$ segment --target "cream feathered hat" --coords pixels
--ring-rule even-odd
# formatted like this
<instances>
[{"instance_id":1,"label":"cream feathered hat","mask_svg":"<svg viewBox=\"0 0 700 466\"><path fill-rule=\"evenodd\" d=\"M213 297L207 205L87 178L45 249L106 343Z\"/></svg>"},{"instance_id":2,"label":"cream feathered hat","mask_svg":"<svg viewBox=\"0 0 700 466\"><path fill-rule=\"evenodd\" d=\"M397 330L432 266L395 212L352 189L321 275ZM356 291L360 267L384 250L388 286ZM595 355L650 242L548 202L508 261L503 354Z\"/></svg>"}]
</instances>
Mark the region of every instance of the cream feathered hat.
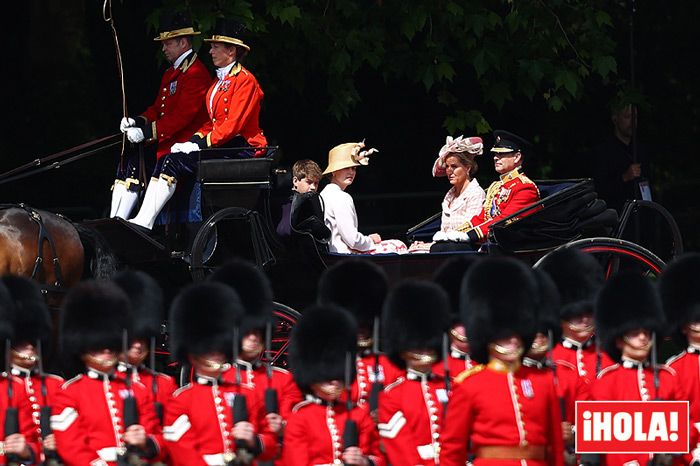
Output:
<instances>
[{"instance_id":1,"label":"cream feathered hat","mask_svg":"<svg viewBox=\"0 0 700 466\"><path fill-rule=\"evenodd\" d=\"M436 161L433 168L433 176L446 176L446 165L445 161L448 155L458 153L465 153L473 157L483 154L483 140L479 137L471 137L465 138L461 134L458 138L453 138L447 135L445 144L440 150Z\"/></svg>"},{"instance_id":2,"label":"cream feathered hat","mask_svg":"<svg viewBox=\"0 0 700 466\"><path fill-rule=\"evenodd\" d=\"M329 151L329 162L327 167L322 174L325 175L348 167L364 165L365 166L369 164L369 156L379 151L374 148L363 150L365 147L365 141L358 142L345 143L336 146Z\"/></svg>"}]
</instances>

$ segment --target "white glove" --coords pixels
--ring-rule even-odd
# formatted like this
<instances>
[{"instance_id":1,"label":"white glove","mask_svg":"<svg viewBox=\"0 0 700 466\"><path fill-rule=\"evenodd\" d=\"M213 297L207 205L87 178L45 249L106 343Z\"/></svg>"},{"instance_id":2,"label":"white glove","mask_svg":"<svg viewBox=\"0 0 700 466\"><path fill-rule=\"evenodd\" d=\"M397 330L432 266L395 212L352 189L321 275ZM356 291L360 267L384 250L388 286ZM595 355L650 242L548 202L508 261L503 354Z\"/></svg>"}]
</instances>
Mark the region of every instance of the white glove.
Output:
<instances>
[{"instance_id":1,"label":"white glove","mask_svg":"<svg viewBox=\"0 0 700 466\"><path fill-rule=\"evenodd\" d=\"M441 231L438 231L434 234L432 239L434 242L441 241L447 241L447 234L444 232L440 230Z\"/></svg>"},{"instance_id":2,"label":"white glove","mask_svg":"<svg viewBox=\"0 0 700 466\"><path fill-rule=\"evenodd\" d=\"M135 125L135 120L131 118L129 118L123 117L120 123L120 132L125 133L127 128L134 127Z\"/></svg>"},{"instance_id":3,"label":"white glove","mask_svg":"<svg viewBox=\"0 0 700 466\"><path fill-rule=\"evenodd\" d=\"M470 242L470 239L466 232L452 231L451 231L446 233L447 238L449 241L462 242Z\"/></svg>"},{"instance_id":4,"label":"white glove","mask_svg":"<svg viewBox=\"0 0 700 466\"><path fill-rule=\"evenodd\" d=\"M177 143L172 146L170 150L171 153L183 153L188 154L194 151L198 151L200 150L199 146L195 143L191 142L185 142L183 143Z\"/></svg>"},{"instance_id":5,"label":"white glove","mask_svg":"<svg viewBox=\"0 0 700 466\"><path fill-rule=\"evenodd\" d=\"M144 135L142 129L134 127L127 127L126 130L127 139L131 142L134 143L139 143L143 141L144 139Z\"/></svg>"}]
</instances>

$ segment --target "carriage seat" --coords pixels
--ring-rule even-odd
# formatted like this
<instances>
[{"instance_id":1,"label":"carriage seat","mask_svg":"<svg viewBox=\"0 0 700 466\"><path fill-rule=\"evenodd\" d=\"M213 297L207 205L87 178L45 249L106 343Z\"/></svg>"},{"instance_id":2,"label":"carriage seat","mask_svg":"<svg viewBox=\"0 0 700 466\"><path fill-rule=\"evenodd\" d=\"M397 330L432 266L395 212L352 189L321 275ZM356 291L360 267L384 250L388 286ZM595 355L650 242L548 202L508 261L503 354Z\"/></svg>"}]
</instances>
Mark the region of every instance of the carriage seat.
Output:
<instances>
[{"instance_id":1,"label":"carriage seat","mask_svg":"<svg viewBox=\"0 0 700 466\"><path fill-rule=\"evenodd\" d=\"M234 159L220 158L206 158L202 157L198 163L197 180L201 185L203 202L214 209L233 206L251 209L257 209L262 192L272 189L273 185L273 158Z\"/></svg>"}]
</instances>

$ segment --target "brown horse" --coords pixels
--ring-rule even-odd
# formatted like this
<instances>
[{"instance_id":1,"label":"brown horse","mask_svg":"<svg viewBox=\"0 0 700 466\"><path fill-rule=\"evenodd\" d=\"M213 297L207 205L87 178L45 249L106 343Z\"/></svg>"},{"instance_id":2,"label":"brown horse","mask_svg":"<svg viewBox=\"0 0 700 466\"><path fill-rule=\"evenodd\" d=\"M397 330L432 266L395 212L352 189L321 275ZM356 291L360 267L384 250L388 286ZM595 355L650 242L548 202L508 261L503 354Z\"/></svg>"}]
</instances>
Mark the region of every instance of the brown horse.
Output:
<instances>
[{"instance_id":1,"label":"brown horse","mask_svg":"<svg viewBox=\"0 0 700 466\"><path fill-rule=\"evenodd\" d=\"M13 274L32 278L39 282L46 293L49 304L55 306L59 304L63 293L83 278L107 278L116 271L116 260L105 240L93 229L75 224L60 216L46 211L37 210L21 204L16 206L0 206L0 275Z\"/></svg>"}]
</instances>

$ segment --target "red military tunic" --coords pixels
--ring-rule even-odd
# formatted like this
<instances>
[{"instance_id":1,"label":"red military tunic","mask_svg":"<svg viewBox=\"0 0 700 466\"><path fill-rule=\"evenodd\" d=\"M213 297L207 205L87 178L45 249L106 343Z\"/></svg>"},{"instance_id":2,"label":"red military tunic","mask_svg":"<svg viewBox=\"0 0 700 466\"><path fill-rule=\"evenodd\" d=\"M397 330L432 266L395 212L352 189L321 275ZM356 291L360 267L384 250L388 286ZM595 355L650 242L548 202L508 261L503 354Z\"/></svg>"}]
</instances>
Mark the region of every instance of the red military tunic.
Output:
<instances>
[{"instance_id":1,"label":"red military tunic","mask_svg":"<svg viewBox=\"0 0 700 466\"><path fill-rule=\"evenodd\" d=\"M700 354L700 350L690 345L686 350L677 355L670 358L665 364L676 372L678 380L682 381L681 388L685 393L685 397L689 402L689 416L691 424L690 429L690 448L692 457L700 462Z\"/></svg>"},{"instance_id":2,"label":"red military tunic","mask_svg":"<svg viewBox=\"0 0 700 466\"><path fill-rule=\"evenodd\" d=\"M451 347L450 355L449 353L447 360L450 377L453 382L455 381L460 374L467 370L471 369L475 365L468 354ZM443 360L434 365L433 372L441 376L444 376L445 370L445 365Z\"/></svg>"},{"instance_id":3,"label":"red military tunic","mask_svg":"<svg viewBox=\"0 0 700 466\"><path fill-rule=\"evenodd\" d=\"M540 200L539 190L533 182L517 168L500 176L500 180L493 183L489 186L481 213L473 218L458 230L467 232L472 242L486 238L491 224L511 215L519 210Z\"/></svg>"},{"instance_id":4,"label":"red military tunic","mask_svg":"<svg viewBox=\"0 0 700 466\"><path fill-rule=\"evenodd\" d=\"M234 426L232 409L234 397L238 395L245 395L250 418L257 434L259 453L257 460L269 460L275 457L277 450L277 441L275 435L270 432L264 417L264 411L261 401L252 389L244 385L239 386L203 376L197 375L195 381L177 390L166 407L164 434L172 464L176 466L224 466L235 457L236 446L232 431Z\"/></svg>"},{"instance_id":5,"label":"red military tunic","mask_svg":"<svg viewBox=\"0 0 700 466\"><path fill-rule=\"evenodd\" d=\"M534 377L530 369L521 368L511 373L494 361L485 366L480 365L462 375L452 394L442 437L442 446L440 457L440 466L465 466L468 448L475 452L474 466L488 465L493 466L563 466L563 444L560 413L555 389L551 378ZM502 447L517 451L530 452L536 459L517 459L517 454L511 459L499 459L489 458L485 451L489 447ZM541 457L537 458L537 450Z\"/></svg>"},{"instance_id":6,"label":"red military tunic","mask_svg":"<svg viewBox=\"0 0 700 466\"><path fill-rule=\"evenodd\" d=\"M174 379L170 376L159 372L155 372L143 366L136 368L132 368L132 381L141 383L151 394L152 400L161 404L164 408L174 392L179 388ZM123 375L126 370L126 366L120 362L118 366L118 371ZM154 385L155 378L155 387Z\"/></svg>"},{"instance_id":7,"label":"red military tunic","mask_svg":"<svg viewBox=\"0 0 700 466\"><path fill-rule=\"evenodd\" d=\"M14 390L11 406L8 398L8 380L3 376L0 380L0 443L4 442L6 436L5 431L5 416L7 408L10 406L18 409L19 433L23 435L28 445L32 452L33 458L37 463L40 458L40 446L38 434L34 423L32 419L32 409L25 392L16 388L22 385L22 380L16 377L12 377ZM0 457L0 465L6 465L6 457L3 453Z\"/></svg>"},{"instance_id":8,"label":"red military tunic","mask_svg":"<svg viewBox=\"0 0 700 466\"><path fill-rule=\"evenodd\" d=\"M389 463L393 466L437 465L440 453L443 409L448 397L443 377L432 374L427 375L408 369L405 377L401 377L391 385L387 386L379 406L379 431Z\"/></svg>"},{"instance_id":9,"label":"red military tunic","mask_svg":"<svg viewBox=\"0 0 700 466\"><path fill-rule=\"evenodd\" d=\"M89 368L87 373L79 375L64 383L60 391L55 395L51 425L55 435L58 452L66 466L104 466L117 464L117 456L125 450L124 435L125 429L123 417L124 400L130 393L124 380ZM136 399L139 416L139 424L143 426L149 439L149 444L155 454L153 460L162 459L162 440L161 429L156 417L149 391L141 383L132 383L131 392Z\"/></svg>"},{"instance_id":10,"label":"red military tunic","mask_svg":"<svg viewBox=\"0 0 700 466\"><path fill-rule=\"evenodd\" d=\"M146 109L139 117L142 121L137 121L137 126L143 127L145 138L147 142L157 141L157 159L168 153L173 144L187 141L208 119L204 97L212 81L211 75L196 53L191 52L176 69L170 65L162 77L158 94L153 104Z\"/></svg>"},{"instance_id":11,"label":"red military tunic","mask_svg":"<svg viewBox=\"0 0 700 466\"><path fill-rule=\"evenodd\" d=\"M369 401L373 384L377 377L384 387L389 385L405 374L405 370L398 367L394 364L384 355L379 355L378 362L378 370L375 371L376 358L372 353L356 358L356 377L352 384L351 391L352 401L359 407L369 411Z\"/></svg>"},{"instance_id":12,"label":"red military tunic","mask_svg":"<svg viewBox=\"0 0 700 466\"><path fill-rule=\"evenodd\" d=\"M201 138L197 143L203 148L220 146L224 145L240 134L252 147L261 147L267 145L267 141L259 125L259 114L264 93L253 74L237 62L226 77L218 83L214 81L207 93L205 101L210 118L199 130L195 135ZM210 98L216 88L213 99Z\"/></svg>"},{"instance_id":13,"label":"red military tunic","mask_svg":"<svg viewBox=\"0 0 700 466\"><path fill-rule=\"evenodd\" d=\"M386 463L380 451L379 438L374 422L366 411L362 409L353 409L349 414L344 403L328 404L317 398L309 395L306 400L295 406L285 429L283 458L286 465L295 466L319 466L342 465L343 439L345 423L348 418L354 420L358 428L358 446L364 455L369 457L375 466L384 466Z\"/></svg>"},{"instance_id":14,"label":"red military tunic","mask_svg":"<svg viewBox=\"0 0 700 466\"><path fill-rule=\"evenodd\" d=\"M598 364L598 355L600 355L600 368L601 370L614 364L614 361L603 351L598 352L596 344L593 340L589 340L583 344L567 338L565 338L553 348L552 355L553 361L557 364L564 362L575 367L579 376L585 378L589 383L596 379L596 371Z\"/></svg>"},{"instance_id":15,"label":"red military tunic","mask_svg":"<svg viewBox=\"0 0 700 466\"><path fill-rule=\"evenodd\" d=\"M598 401L646 401L658 399L671 401L678 400L686 400L684 391L681 386L683 381L679 380L675 371L667 366L658 365L660 382L658 396L654 383L654 373L650 366L636 361L625 360L621 363L612 365L601 371L591 387L591 400ZM651 457L647 454L607 454L602 456L604 466L620 466L632 461L637 461L640 466L644 466Z\"/></svg>"}]
</instances>

